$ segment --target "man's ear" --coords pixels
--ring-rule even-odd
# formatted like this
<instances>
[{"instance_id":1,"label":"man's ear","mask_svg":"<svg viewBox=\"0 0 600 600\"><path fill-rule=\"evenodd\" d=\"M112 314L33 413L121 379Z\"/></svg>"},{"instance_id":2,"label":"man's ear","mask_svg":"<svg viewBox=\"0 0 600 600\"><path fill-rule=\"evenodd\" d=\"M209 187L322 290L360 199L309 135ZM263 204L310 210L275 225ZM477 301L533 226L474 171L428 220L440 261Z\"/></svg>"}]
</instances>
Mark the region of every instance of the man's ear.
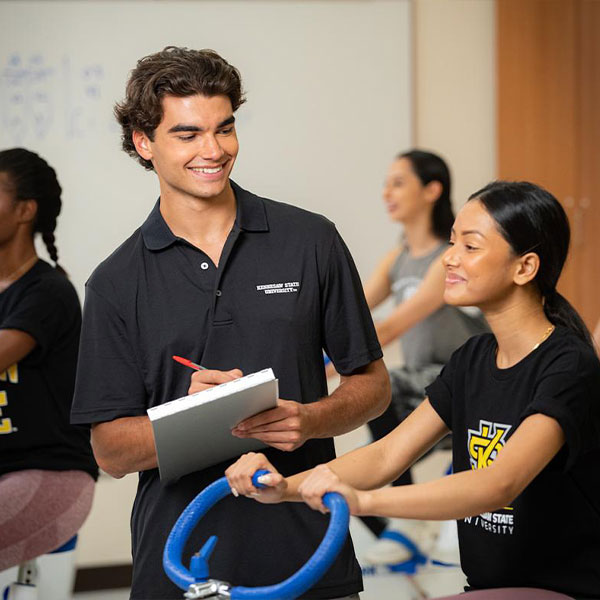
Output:
<instances>
[{"instance_id":1,"label":"man's ear","mask_svg":"<svg viewBox=\"0 0 600 600\"><path fill-rule=\"evenodd\" d=\"M518 258L513 280L518 285L525 285L534 279L539 271L540 261L539 256L534 252L530 252Z\"/></svg>"},{"instance_id":2,"label":"man's ear","mask_svg":"<svg viewBox=\"0 0 600 600\"><path fill-rule=\"evenodd\" d=\"M140 131L134 130L132 134L132 140L136 150L141 157L146 160L151 160L153 156L152 155L150 140L146 134Z\"/></svg>"},{"instance_id":3,"label":"man's ear","mask_svg":"<svg viewBox=\"0 0 600 600\"><path fill-rule=\"evenodd\" d=\"M16 208L18 217L20 223L33 223L36 217L38 209L38 205L36 201L32 199L26 200L18 200L16 204Z\"/></svg>"}]
</instances>

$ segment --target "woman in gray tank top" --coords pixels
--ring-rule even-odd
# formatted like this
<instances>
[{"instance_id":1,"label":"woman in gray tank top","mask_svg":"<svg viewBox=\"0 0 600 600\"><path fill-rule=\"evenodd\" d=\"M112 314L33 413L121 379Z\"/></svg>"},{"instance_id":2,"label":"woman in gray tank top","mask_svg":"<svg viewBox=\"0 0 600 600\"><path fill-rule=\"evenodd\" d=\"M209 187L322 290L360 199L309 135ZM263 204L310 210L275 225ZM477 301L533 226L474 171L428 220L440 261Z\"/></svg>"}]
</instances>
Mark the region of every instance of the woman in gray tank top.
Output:
<instances>
[{"instance_id":1,"label":"woman in gray tank top","mask_svg":"<svg viewBox=\"0 0 600 600\"><path fill-rule=\"evenodd\" d=\"M393 430L425 398L424 388L434 380L453 352L470 337L487 330L479 309L463 309L447 305L443 301L445 273L440 257L447 246L454 217L450 201L451 183L449 170L442 158L430 152L412 150L398 156L390 165L383 190L383 197L390 219L403 225L402 242L384 257L365 286L365 293L370 309L375 308L390 296L394 296L396 307L386 319L376 323L377 334L382 347L399 339L404 361L403 366L391 369L392 403L385 413L368 424L374 440L380 439ZM417 522L395 520L387 529L385 520L367 516L365 523L379 539L363 558L372 564L395 563L410 559L412 554L410 542L426 546L428 528ZM412 484L410 469L392 484L399 485ZM409 543L402 542L408 536Z\"/></svg>"}]
</instances>

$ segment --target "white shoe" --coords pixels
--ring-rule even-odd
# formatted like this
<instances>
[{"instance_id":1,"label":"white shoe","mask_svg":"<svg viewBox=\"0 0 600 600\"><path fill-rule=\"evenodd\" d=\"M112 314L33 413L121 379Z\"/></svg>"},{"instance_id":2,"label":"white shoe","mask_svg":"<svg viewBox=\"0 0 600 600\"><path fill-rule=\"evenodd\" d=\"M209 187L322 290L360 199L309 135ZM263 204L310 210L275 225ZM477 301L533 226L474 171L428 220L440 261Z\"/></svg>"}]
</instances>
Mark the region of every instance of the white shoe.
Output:
<instances>
[{"instance_id":1,"label":"white shoe","mask_svg":"<svg viewBox=\"0 0 600 600\"><path fill-rule=\"evenodd\" d=\"M365 564L378 565L383 564L392 565L411 560L416 554L422 554L430 549L434 540L433 530L429 522L404 519L391 519L389 525L376 542L364 553L363 560Z\"/></svg>"}]
</instances>

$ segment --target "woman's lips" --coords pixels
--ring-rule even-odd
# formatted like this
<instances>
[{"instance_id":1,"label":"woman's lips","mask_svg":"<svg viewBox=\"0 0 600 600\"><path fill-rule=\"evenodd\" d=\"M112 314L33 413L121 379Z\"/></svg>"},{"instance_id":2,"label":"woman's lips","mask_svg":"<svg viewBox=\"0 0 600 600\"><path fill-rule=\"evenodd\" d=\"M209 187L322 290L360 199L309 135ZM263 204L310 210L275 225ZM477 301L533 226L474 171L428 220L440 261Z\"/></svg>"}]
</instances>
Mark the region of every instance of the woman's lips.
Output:
<instances>
[{"instance_id":1,"label":"woman's lips","mask_svg":"<svg viewBox=\"0 0 600 600\"><path fill-rule=\"evenodd\" d=\"M445 279L445 283L450 285L455 284L461 283L466 281L466 279L457 275L453 273L448 273Z\"/></svg>"}]
</instances>

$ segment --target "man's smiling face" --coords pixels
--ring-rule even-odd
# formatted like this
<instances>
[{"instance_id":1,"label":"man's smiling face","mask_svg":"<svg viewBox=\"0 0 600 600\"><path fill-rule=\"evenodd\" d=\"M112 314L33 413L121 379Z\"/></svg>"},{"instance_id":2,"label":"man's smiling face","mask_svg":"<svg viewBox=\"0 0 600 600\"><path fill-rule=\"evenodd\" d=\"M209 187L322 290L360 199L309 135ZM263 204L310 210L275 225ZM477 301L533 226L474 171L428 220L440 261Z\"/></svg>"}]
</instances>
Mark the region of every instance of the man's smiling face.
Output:
<instances>
[{"instance_id":1,"label":"man's smiling face","mask_svg":"<svg viewBox=\"0 0 600 600\"><path fill-rule=\"evenodd\" d=\"M134 132L134 143L139 154L144 158L151 161L160 180L162 196L185 196L206 200L219 197L225 190L239 149L232 106L228 97L222 95L209 97L200 94L183 97L167 96L162 99L163 117L155 132L153 141L141 132Z\"/></svg>"}]
</instances>

